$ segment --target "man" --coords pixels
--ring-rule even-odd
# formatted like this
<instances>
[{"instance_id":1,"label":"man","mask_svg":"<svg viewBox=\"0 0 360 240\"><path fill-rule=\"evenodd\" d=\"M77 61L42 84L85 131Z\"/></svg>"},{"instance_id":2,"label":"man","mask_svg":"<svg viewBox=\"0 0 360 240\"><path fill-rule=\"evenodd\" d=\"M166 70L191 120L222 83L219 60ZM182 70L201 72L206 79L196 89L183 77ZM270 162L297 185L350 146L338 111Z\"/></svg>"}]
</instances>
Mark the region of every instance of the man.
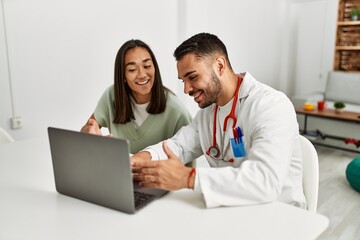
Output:
<instances>
[{"instance_id":1,"label":"man","mask_svg":"<svg viewBox=\"0 0 360 240\"><path fill-rule=\"evenodd\" d=\"M237 75L232 69L225 46L217 36L206 33L200 33L183 42L174 52L177 63L178 76L184 83L184 93L194 97L200 108L192 123L180 129L175 136L161 143L151 146L136 154L131 159L134 170L134 179L140 182L140 186L175 190L183 188L188 188L202 192L207 207L246 205L265 203L277 200L303 208L307 207L302 187L301 151L299 142L298 126L294 109L290 101L284 94L256 81L249 73ZM202 155L203 154L212 168L201 168L193 169L183 165ZM166 159L168 161L149 161Z\"/></svg>"}]
</instances>

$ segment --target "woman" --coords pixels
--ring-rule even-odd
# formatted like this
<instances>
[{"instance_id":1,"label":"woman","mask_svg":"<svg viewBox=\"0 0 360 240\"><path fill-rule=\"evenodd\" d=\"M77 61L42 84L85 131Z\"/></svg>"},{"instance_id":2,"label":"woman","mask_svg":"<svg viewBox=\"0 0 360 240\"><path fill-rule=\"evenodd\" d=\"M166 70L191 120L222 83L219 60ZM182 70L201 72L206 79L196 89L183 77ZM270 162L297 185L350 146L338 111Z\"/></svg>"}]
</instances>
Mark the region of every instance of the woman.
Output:
<instances>
[{"instance_id":1,"label":"woman","mask_svg":"<svg viewBox=\"0 0 360 240\"><path fill-rule=\"evenodd\" d=\"M112 136L120 138L128 139L130 143L130 152L135 153L150 145L171 137L183 126L188 124L191 120L191 116L175 95L170 90L163 86L159 69L155 56L149 46L140 40L129 40L122 45L117 54L115 62L115 69L114 84L107 88L99 100L94 112L86 124L82 127L81 132L93 133L101 135L100 127L107 127Z\"/></svg>"}]
</instances>

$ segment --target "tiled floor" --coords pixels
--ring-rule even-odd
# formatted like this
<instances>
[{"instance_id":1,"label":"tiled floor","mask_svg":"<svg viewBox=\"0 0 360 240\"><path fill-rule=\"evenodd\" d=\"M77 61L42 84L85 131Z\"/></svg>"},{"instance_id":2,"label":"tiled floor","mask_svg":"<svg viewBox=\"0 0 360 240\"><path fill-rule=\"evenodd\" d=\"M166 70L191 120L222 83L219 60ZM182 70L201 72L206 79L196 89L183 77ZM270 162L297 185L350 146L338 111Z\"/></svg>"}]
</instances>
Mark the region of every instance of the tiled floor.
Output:
<instances>
[{"instance_id":1,"label":"tiled floor","mask_svg":"<svg viewBox=\"0 0 360 240\"><path fill-rule=\"evenodd\" d=\"M326 240L360 240L360 193L356 191L351 187L346 179L345 171L348 164L353 158L360 155L360 154L327 148L325 147L316 147L319 156L320 178L318 212L328 217L330 221L329 228L317 239Z\"/></svg>"}]
</instances>

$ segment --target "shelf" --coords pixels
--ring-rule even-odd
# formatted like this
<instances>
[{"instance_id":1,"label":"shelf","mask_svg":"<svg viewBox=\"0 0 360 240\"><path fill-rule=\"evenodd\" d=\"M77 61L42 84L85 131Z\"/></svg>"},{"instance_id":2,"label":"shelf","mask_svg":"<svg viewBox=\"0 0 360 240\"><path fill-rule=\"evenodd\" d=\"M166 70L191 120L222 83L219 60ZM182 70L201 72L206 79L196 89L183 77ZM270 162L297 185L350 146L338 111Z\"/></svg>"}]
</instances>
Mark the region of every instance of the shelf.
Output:
<instances>
[{"instance_id":1,"label":"shelf","mask_svg":"<svg viewBox=\"0 0 360 240\"><path fill-rule=\"evenodd\" d=\"M338 26L355 26L359 25L360 27L360 21L339 21L338 24Z\"/></svg>"},{"instance_id":2,"label":"shelf","mask_svg":"<svg viewBox=\"0 0 360 240\"><path fill-rule=\"evenodd\" d=\"M335 49L334 64L333 68L337 71L358 72L360 71L360 20L352 21L350 13L351 13L352 9L360 9L360 0L338 0L339 4L338 9L338 19L337 24Z\"/></svg>"},{"instance_id":3,"label":"shelf","mask_svg":"<svg viewBox=\"0 0 360 240\"><path fill-rule=\"evenodd\" d=\"M336 48L334 49L338 50L353 51L358 51L360 50L360 46L336 46Z\"/></svg>"},{"instance_id":4,"label":"shelf","mask_svg":"<svg viewBox=\"0 0 360 240\"><path fill-rule=\"evenodd\" d=\"M351 51L356 51L360 50L360 46L336 46L336 50L340 50Z\"/></svg>"}]
</instances>

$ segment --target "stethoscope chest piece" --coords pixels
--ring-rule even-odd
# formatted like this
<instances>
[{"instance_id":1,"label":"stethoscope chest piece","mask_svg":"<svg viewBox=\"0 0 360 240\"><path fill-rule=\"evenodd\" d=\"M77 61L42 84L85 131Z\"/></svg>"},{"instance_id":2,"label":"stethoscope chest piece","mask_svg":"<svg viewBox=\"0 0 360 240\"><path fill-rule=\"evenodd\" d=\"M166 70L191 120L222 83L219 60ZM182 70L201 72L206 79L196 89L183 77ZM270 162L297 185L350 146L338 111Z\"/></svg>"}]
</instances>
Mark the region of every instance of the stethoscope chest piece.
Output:
<instances>
[{"instance_id":1,"label":"stethoscope chest piece","mask_svg":"<svg viewBox=\"0 0 360 240\"><path fill-rule=\"evenodd\" d=\"M220 151L218 147L216 146L212 146L207 150L206 154L216 159L219 157L220 153Z\"/></svg>"}]
</instances>

